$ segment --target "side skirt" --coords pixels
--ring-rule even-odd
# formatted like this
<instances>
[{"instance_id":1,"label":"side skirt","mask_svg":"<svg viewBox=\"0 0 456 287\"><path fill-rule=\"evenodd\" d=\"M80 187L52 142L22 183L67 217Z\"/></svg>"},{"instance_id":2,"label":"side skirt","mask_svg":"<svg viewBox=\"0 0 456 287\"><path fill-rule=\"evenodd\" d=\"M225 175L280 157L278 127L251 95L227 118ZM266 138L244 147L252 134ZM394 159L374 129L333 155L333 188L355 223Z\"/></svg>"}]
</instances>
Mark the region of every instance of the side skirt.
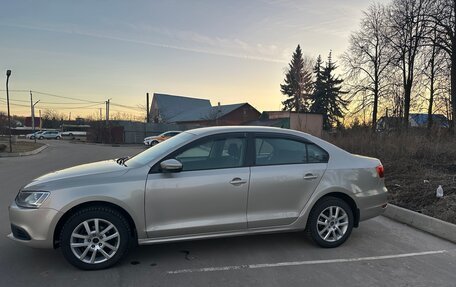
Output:
<instances>
[{"instance_id":1,"label":"side skirt","mask_svg":"<svg viewBox=\"0 0 456 287\"><path fill-rule=\"evenodd\" d=\"M265 234L272 233L295 232L304 231L304 229L299 229L287 227L278 227L274 228L270 228L264 229L265 228L257 229L251 229L247 230L226 232L210 233L192 235L188 235L167 237L150 238L142 239L138 239L138 245L146 245L160 243L172 242L192 240L199 240L216 238L229 237L248 235Z\"/></svg>"}]
</instances>

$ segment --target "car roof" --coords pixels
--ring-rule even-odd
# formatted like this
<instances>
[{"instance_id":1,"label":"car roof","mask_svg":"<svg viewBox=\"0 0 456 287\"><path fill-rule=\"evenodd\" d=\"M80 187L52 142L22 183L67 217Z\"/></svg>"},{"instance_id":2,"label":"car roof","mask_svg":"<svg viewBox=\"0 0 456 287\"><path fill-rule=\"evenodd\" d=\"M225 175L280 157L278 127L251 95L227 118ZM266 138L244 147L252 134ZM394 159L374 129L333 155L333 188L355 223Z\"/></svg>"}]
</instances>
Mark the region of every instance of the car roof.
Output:
<instances>
[{"instance_id":1,"label":"car roof","mask_svg":"<svg viewBox=\"0 0 456 287\"><path fill-rule=\"evenodd\" d=\"M228 132L257 132L290 134L302 136L307 134L299 131L281 128L274 127L256 126L219 126L215 127L207 127L194 129L185 131L197 135L203 135L216 134Z\"/></svg>"}]
</instances>

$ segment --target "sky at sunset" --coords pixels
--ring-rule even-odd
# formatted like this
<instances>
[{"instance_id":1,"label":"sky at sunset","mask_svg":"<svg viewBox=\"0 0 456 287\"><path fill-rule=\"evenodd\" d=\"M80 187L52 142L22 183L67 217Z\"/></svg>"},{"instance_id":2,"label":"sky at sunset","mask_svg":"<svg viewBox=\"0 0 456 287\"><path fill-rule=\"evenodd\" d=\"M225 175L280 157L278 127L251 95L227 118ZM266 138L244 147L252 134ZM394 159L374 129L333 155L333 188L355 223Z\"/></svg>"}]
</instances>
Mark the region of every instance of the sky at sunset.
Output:
<instances>
[{"instance_id":1,"label":"sky at sunset","mask_svg":"<svg viewBox=\"0 0 456 287\"><path fill-rule=\"evenodd\" d=\"M219 102L223 104L248 102L261 111L280 109L283 98L278 88L284 77L284 71L294 49L300 44L305 54L314 57L321 53L325 59L331 48L336 58L346 49L350 32L357 29L362 10L367 8L371 2L362 0L307 0L303 1L273 0L229 1L90 1L86 0L72 1L3 1L0 11L0 68L4 78L6 69L11 69L10 90L19 90L10 92L12 114L29 115L29 90L85 100L77 101L36 94L33 99L43 102L36 105L39 110L54 109L66 114L71 112L73 116L97 114L100 107L104 109L104 101L110 98L113 103L128 107L112 106L112 112L135 113L135 107L145 104L145 92L157 92L211 99L213 106ZM0 92L0 111L6 111L4 83Z\"/></svg>"}]
</instances>

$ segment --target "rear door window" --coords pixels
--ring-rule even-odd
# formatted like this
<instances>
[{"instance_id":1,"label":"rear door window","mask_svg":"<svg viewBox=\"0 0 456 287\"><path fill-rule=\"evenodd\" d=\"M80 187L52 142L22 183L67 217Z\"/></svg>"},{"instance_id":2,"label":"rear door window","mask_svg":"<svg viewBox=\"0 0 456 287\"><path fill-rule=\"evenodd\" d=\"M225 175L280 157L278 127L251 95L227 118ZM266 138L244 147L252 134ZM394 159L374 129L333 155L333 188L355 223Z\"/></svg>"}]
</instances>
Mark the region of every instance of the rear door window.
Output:
<instances>
[{"instance_id":1,"label":"rear door window","mask_svg":"<svg viewBox=\"0 0 456 287\"><path fill-rule=\"evenodd\" d=\"M328 153L316 145L311 143L301 142L302 141L287 138L269 137L257 137L255 140L255 165L273 165L294 164L317 163L326 163L329 158Z\"/></svg>"},{"instance_id":2,"label":"rear door window","mask_svg":"<svg viewBox=\"0 0 456 287\"><path fill-rule=\"evenodd\" d=\"M256 154L256 165L271 165L288 164L307 163L306 144L301 142L288 139L278 138L256 138L255 142Z\"/></svg>"}]
</instances>

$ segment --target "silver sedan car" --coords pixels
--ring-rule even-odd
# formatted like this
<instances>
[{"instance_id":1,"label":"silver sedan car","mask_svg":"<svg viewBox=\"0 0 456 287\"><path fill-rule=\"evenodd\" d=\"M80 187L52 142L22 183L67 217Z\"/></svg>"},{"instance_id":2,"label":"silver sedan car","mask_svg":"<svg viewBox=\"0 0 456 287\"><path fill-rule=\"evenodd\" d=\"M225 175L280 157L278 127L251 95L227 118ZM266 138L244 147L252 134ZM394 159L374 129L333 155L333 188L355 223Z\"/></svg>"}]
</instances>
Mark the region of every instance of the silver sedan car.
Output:
<instances>
[{"instance_id":1,"label":"silver sedan car","mask_svg":"<svg viewBox=\"0 0 456 287\"><path fill-rule=\"evenodd\" d=\"M316 244L326 248L337 247L347 240L353 228L358 226L359 222L381 214L387 206L387 190L384 184L384 173L382 165L378 159L354 155L316 137L297 131L275 128L239 126L202 128L184 132L131 158L122 158L77 166L41 176L22 188L9 208L12 233L8 237L31 247L54 248L60 247L65 258L72 264L82 269L102 269L113 265L123 257L131 246L174 241L276 232L305 231Z\"/></svg>"}]
</instances>

